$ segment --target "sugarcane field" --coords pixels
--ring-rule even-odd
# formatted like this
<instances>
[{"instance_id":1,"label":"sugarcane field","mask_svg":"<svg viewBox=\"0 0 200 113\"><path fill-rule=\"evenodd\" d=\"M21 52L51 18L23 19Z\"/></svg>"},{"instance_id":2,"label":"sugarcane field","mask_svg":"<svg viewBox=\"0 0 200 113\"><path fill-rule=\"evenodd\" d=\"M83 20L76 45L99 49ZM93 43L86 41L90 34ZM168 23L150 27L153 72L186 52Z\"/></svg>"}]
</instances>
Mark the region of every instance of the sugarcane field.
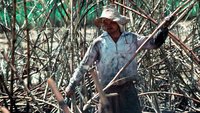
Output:
<instances>
[{"instance_id":1,"label":"sugarcane field","mask_svg":"<svg viewBox=\"0 0 200 113\"><path fill-rule=\"evenodd\" d=\"M200 0L1 0L0 5L0 108L0 113L200 113ZM128 101L123 100L120 92L126 96L130 92L124 93L125 89L132 91L129 87L130 83L135 88L136 92L136 104L132 105L134 97L125 96ZM135 44L129 47L131 42L128 38L134 38L137 37ZM140 111L136 112L135 108L129 108L134 110L128 110L129 106L133 107L137 106ZM114 7L114 12L109 13L103 12ZM133 79L128 79L129 75L138 76ZM110 98L114 98L114 104L110 103ZM117 92L109 91L114 87ZM117 17L109 17L110 13ZM105 77L112 75L110 79ZM115 27L118 31L114 33ZM128 37L131 33L133 37ZM124 72L127 76L122 76ZM127 53L130 50L134 52ZM117 34L118 38L114 38Z\"/></svg>"}]
</instances>

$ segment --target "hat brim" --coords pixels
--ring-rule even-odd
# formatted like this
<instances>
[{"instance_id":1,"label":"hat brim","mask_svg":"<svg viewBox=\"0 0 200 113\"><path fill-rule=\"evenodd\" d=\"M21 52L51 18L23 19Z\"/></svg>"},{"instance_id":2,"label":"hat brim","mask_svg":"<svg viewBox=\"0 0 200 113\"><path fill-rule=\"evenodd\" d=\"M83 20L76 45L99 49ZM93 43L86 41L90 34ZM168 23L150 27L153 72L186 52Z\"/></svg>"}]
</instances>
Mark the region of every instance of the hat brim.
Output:
<instances>
[{"instance_id":1,"label":"hat brim","mask_svg":"<svg viewBox=\"0 0 200 113\"><path fill-rule=\"evenodd\" d=\"M110 19L116 22L121 25L123 25L127 24L130 20L128 17L121 15L120 18L118 18ZM94 20L94 24L98 27L101 27L103 24L102 19L105 19L107 17L102 17L98 18ZM107 19L109 19L108 17Z\"/></svg>"}]
</instances>

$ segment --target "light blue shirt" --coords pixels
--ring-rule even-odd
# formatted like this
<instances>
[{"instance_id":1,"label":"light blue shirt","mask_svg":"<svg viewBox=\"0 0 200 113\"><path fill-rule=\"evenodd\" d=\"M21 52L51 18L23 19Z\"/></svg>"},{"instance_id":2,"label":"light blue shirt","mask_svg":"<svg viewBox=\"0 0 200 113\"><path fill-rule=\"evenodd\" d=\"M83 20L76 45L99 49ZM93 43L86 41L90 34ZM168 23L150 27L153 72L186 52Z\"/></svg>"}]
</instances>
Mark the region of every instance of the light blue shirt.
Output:
<instances>
[{"instance_id":1,"label":"light blue shirt","mask_svg":"<svg viewBox=\"0 0 200 113\"><path fill-rule=\"evenodd\" d=\"M102 35L95 39L88 49L83 59L78 67L75 71L71 79L70 78L70 83L79 83L79 82L90 67L92 65L95 63L98 75L99 80L102 85L105 86L108 84L117 73L131 58L137 49L142 43L144 41L145 37L131 32L123 32L117 42L115 43L106 31ZM119 78L126 77L130 77L137 80L138 78L137 69L137 65L136 60L133 60L126 69L120 73ZM150 39L143 47L142 49L152 49L156 47L153 43L154 40Z\"/></svg>"}]
</instances>

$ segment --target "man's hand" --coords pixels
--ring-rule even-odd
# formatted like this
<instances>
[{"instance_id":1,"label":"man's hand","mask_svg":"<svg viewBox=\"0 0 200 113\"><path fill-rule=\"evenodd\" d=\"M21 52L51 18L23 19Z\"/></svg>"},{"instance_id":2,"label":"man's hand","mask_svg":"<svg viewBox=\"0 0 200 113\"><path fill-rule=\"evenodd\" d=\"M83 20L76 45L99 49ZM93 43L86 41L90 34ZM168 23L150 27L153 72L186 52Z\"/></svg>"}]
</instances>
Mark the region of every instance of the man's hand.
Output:
<instances>
[{"instance_id":1,"label":"man's hand","mask_svg":"<svg viewBox=\"0 0 200 113\"><path fill-rule=\"evenodd\" d=\"M170 15L168 15L168 16L163 19L165 19L165 23L162 27L162 28L166 28L171 24L175 17L176 16Z\"/></svg>"}]
</instances>

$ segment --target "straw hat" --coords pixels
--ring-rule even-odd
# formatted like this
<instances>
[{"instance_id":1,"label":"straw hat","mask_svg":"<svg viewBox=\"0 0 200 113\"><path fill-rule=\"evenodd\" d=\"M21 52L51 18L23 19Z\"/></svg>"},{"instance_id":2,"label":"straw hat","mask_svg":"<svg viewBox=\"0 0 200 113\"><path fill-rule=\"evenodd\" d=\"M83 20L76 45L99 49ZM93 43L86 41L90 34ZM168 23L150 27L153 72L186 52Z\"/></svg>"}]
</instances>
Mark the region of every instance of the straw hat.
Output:
<instances>
[{"instance_id":1,"label":"straw hat","mask_svg":"<svg viewBox=\"0 0 200 113\"><path fill-rule=\"evenodd\" d=\"M98 27L101 27L103 23L102 24L102 19L106 18L109 19L110 19L116 22L120 25L124 25L128 23L130 20L128 17L121 15L120 14L117 9L116 9L114 4L106 6L105 7L104 5L102 13L100 17L94 20L94 24Z\"/></svg>"}]
</instances>

